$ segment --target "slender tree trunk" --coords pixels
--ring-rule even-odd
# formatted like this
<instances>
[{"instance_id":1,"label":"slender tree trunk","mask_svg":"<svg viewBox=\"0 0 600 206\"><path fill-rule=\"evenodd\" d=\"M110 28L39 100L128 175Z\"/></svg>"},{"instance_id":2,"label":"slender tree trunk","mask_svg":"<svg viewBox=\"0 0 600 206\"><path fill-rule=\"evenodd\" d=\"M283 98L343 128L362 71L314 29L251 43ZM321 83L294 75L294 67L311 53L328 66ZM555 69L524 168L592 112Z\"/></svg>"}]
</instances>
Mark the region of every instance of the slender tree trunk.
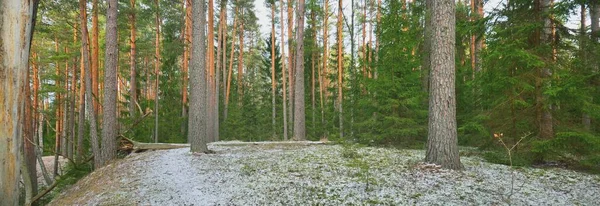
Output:
<instances>
[{"instance_id":1,"label":"slender tree trunk","mask_svg":"<svg viewBox=\"0 0 600 206\"><path fill-rule=\"evenodd\" d=\"M539 131L539 137L543 139L551 139L554 135L552 111L552 105L548 103L548 98L543 91L550 87L550 79L552 72L550 68L537 68L538 78L536 78L536 113ZM551 18L545 16L550 9L552 2L551 0L536 0L535 4L537 8L535 8L538 20L543 22L544 27L540 33L538 44L537 46L541 46L541 44L551 44L553 40L552 35L552 30L553 24Z\"/></svg>"},{"instance_id":2,"label":"slender tree trunk","mask_svg":"<svg viewBox=\"0 0 600 206\"><path fill-rule=\"evenodd\" d=\"M275 7L276 9L275 1L271 1L273 2L270 2L271 10L271 63L271 77L272 109L272 138L275 139L277 134L276 133L276 81L275 72L276 74L275 67L275 57L276 59L275 52L276 43L275 40L275 19L276 21L275 12Z\"/></svg>"},{"instance_id":3,"label":"slender tree trunk","mask_svg":"<svg viewBox=\"0 0 600 206\"><path fill-rule=\"evenodd\" d=\"M60 135L61 135L61 127L62 108L61 104L62 100L62 96L60 92L55 91L56 96L55 103L56 116L55 117L56 121L55 122L55 141L54 156L55 154L54 163L54 172L53 170L54 177L58 176L58 160L60 151L61 139ZM57 60L55 70L56 68L56 77L55 88L61 88L61 82L60 77L62 76L60 72L60 66ZM59 53L59 44L58 39L55 35L55 52Z\"/></svg>"},{"instance_id":4,"label":"slender tree trunk","mask_svg":"<svg viewBox=\"0 0 600 206\"><path fill-rule=\"evenodd\" d=\"M337 83L338 89L338 102L337 108L338 106L339 128L339 132L340 138L344 138L343 127L343 41L342 36L343 8L342 0L339 0L338 8L337 37L337 43L338 45L337 50L338 56L337 54L338 79Z\"/></svg>"},{"instance_id":5,"label":"slender tree trunk","mask_svg":"<svg viewBox=\"0 0 600 206\"><path fill-rule=\"evenodd\" d=\"M99 83L98 79L99 73L99 33L98 12L99 8L98 7L98 0L92 0L92 43L91 41L92 49L91 61L92 86L92 90L93 98L87 102L93 101L94 111L97 117L100 110L100 105L98 101L100 97L99 90Z\"/></svg>"},{"instance_id":6,"label":"slender tree trunk","mask_svg":"<svg viewBox=\"0 0 600 206\"><path fill-rule=\"evenodd\" d=\"M244 27L244 22L243 18L241 19L240 20L240 27L239 42L240 40L239 49L238 63L237 82L238 104L239 107L241 107L243 102L243 89L244 79L243 81L244 71L243 67L244 65L244 32L245 34ZM242 8L241 14L242 18L244 14L244 11Z\"/></svg>"},{"instance_id":7,"label":"slender tree trunk","mask_svg":"<svg viewBox=\"0 0 600 206\"><path fill-rule=\"evenodd\" d=\"M67 143L68 141L67 150L67 155L71 160L75 160L74 156L75 136L75 114L77 90L76 84L77 80L77 67L79 67L82 65L75 63L73 63L72 67L70 88L71 92L69 103L69 113L68 132L68 136ZM82 58L78 58L80 59L75 62L81 62ZM76 38L74 44L75 44L77 40ZM73 31L77 33L77 30Z\"/></svg>"},{"instance_id":8,"label":"slender tree trunk","mask_svg":"<svg viewBox=\"0 0 600 206\"><path fill-rule=\"evenodd\" d=\"M284 38L285 34L284 25L284 4L283 0L281 1L280 2L280 9L281 39L282 63L282 71L283 91L282 89L283 97L283 124L284 128L283 135L284 140L288 141L288 122L287 115L288 117L287 103L288 105L287 98L287 93L286 95L287 89L286 69L285 58L285 42Z\"/></svg>"},{"instance_id":9,"label":"slender tree trunk","mask_svg":"<svg viewBox=\"0 0 600 206\"><path fill-rule=\"evenodd\" d=\"M377 0L377 12L376 16L377 26L376 33L375 52L375 56L374 79L377 79L378 77L378 72L377 70L379 62L379 50L380 46L381 30L382 30L381 25L381 6L382 8L381 0Z\"/></svg>"},{"instance_id":10,"label":"slender tree trunk","mask_svg":"<svg viewBox=\"0 0 600 206\"><path fill-rule=\"evenodd\" d=\"M315 51L312 51L311 58L311 103L312 109L311 107L312 116L311 114L312 119L311 123L312 123L311 128L313 137L314 136L316 136L316 113L316 91L315 93L316 86L315 65L315 64L319 64L315 61L317 61ZM313 35L314 39L313 40L315 44L315 45L313 45L315 49L319 46L316 45L317 43L316 35L316 30Z\"/></svg>"},{"instance_id":11,"label":"slender tree trunk","mask_svg":"<svg viewBox=\"0 0 600 206\"><path fill-rule=\"evenodd\" d=\"M223 12L222 27L223 25L222 34L223 32L222 42L223 40L222 59L222 74L223 88L222 86L223 91L222 92L225 97L227 90L228 79L227 81L227 5L225 1L223 0L222 8L221 9ZM224 103L225 102L225 98L223 98ZM231 37L233 38L232 41L235 37ZM225 115L222 116L225 118ZM232 46L233 48L233 44L232 42Z\"/></svg>"},{"instance_id":12,"label":"slender tree trunk","mask_svg":"<svg viewBox=\"0 0 600 206\"><path fill-rule=\"evenodd\" d=\"M159 126L158 122L159 116L159 93L160 87L159 89L160 75L160 64L161 59L160 50L160 38L161 28L160 13L160 9L159 0L155 0L156 11L155 22L156 29L155 38L155 85L154 96L155 100L154 111L155 122L154 127L154 142L158 144L158 136Z\"/></svg>"},{"instance_id":13,"label":"slender tree trunk","mask_svg":"<svg viewBox=\"0 0 600 206\"><path fill-rule=\"evenodd\" d=\"M459 170L463 169L459 156L458 150L456 118L455 81L455 2L452 0L439 0L431 2L429 9L431 13L431 33L437 35L431 35L430 39L431 46L430 50L431 54L431 79L429 101L429 124L427 150L425 161L431 163L438 164L445 168Z\"/></svg>"},{"instance_id":14,"label":"slender tree trunk","mask_svg":"<svg viewBox=\"0 0 600 206\"><path fill-rule=\"evenodd\" d=\"M83 151L83 142L85 127L85 76L86 70L89 70L90 61L88 44L87 42L89 37L87 29L87 13L86 8L87 0L80 0L79 3L80 18L82 42L81 49L82 57L80 71L80 80L79 103L78 131L77 152L77 162L84 162Z\"/></svg>"},{"instance_id":15,"label":"slender tree trunk","mask_svg":"<svg viewBox=\"0 0 600 206\"><path fill-rule=\"evenodd\" d=\"M101 156L98 167L100 167L105 165L116 157L117 129L117 119L118 115L116 110L117 104L117 66L118 62L117 33L117 18L118 4L117 0L108 0L106 29L106 40L104 80L104 88L103 109Z\"/></svg>"},{"instance_id":16,"label":"slender tree trunk","mask_svg":"<svg viewBox=\"0 0 600 206\"><path fill-rule=\"evenodd\" d=\"M367 78L367 53L366 34L367 10L367 1L363 0L364 5L363 6L363 15L362 34L362 40L361 44L362 50L362 57L361 59L363 63L362 64L362 70L363 80L364 82ZM361 85L363 88L362 90L363 94L366 94L366 88L364 88L364 86L365 85Z\"/></svg>"},{"instance_id":17,"label":"slender tree trunk","mask_svg":"<svg viewBox=\"0 0 600 206\"><path fill-rule=\"evenodd\" d=\"M586 48L590 46L598 45L598 42L600 38L600 1L593 1L589 4L591 23L591 41L588 46L584 47L583 46L580 48ZM597 59L598 55L598 51L596 50L592 52L591 51L591 55L585 54L586 56L582 59L586 60L588 56L595 57L585 63L592 65L592 74L598 74L599 70L599 63ZM593 130L592 125L592 119L589 114L585 113L583 117L584 128L589 131ZM585 7L582 3L582 10L581 14L582 18L582 36L586 35L585 34ZM594 102L594 97L598 97L598 92L600 92L600 87L596 86L592 91L593 92L592 99L590 99L590 102ZM595 84L597 85L597 81Z\"/></svg>"},{"instance_id":18,"label":"slender tree trunk","mask_svg":"<svg viewBox=\"0 0 600 206\"><path fill-rule=\"evenodd\" d=\"M205 28L206 24L205 11L205 0L193 0L192 9L194 23L193 21L192 40L192 50L190 76L190 104L188 134L188 140L191 145L191 152L196 153L208 153L206 132L207 130L206 114L207 110L206 101L206 62L204 58L205 56Z\"/></svg>"},{"instance_id":19,"label":"slender tree trunk","mask_svg":"<svg viewBox=\"0 0 600 206\"><path fill-rule=\"evenodd\" d=\"M305 8L305 0L298 0L296 20L298 28L296 35L296 49L295 56L296 54L295 73L295 101L294 110L295 108L294 117L294 140L306 140L305 123L305 109L304 66L304 30Z\"/></svg>"},{"instance_id":20,"label":"slender tree trunk","mask_svg":"<svg viewBox=\"0 0 600 206\"><path fill-rule=\"evenodd\" d=\"M207 115L208 119L207 123L208 125L207 131L208 141L213 142L216 140L214 127L216 126L215 119L215 111L216 107L215 103L216 97L215 66L214 59L214 0L208 0L208 18L207 47L208 73L207 77L208 87L208 108Z\"/></svg>"},{"instance_id":21,"label":"slender tree trunk","mask_svg":"<svg viewBox=\"0 0 600 206\"><path fill-rule=\"evenodd\" d=\"M101 153L99 143L98 130L96 117L97 119L96 111L98 110L94 110L94 105L89 103L94 102L92 75L93 71L89 61L85 61L84 63L85 71L84 73L85 77L85 81L81 84L85 83L85 102L89 102L88 104L82 103L86 108L88 116L88 120L90 121L90 139L92 148L92 152L94 156L94 167L98 168L102 166L101 159ZM87 38L82 38L83 56L84 60L89 60L89 53L87 49L88 45ZM82 36L88 36L87 32L87 27L82 27ZM80 22L85 22L84 20Z\"/></svg>"},{"instance_id":22,"label":"slender tree trunk","mask_svg":"<svg viewBox=\"0 0 600 206\"><path fill-rule=\"evenodd\" d=\"M189 62L191 50L191 46L192 14L192 0L185 0L186 4L185 26L184 43L185 44L183 58L183 74L182 97L182 117L187 118L187 112L188 90L188 80Z\"/></svg>"},{"instance_id":23,"label":"slender tree trunk","mask_svg":"<svg viewBox=\"0 0 600 206\"><path fill-rule=\"evenodd\" d=\"M325 115L324 104L326 100L327 95L328 81L328 75L327 77L328 72L327 67L328 69L329 48L328 43L329 35L328 37L329 25L328 21L329 17L329 0L324 0L323 4L324 4L324 17L323 30L323 53L322 68L319 73L320 79L320 90L321 124L325 126ZM327 139L326 133L324 132L322 138ZM323 128L324 131L326 130Z\"/></svg>"},{"instance_id":24,"label":"slender tree trunk","mask_svg":"<svg viewBox=\"0 0 600 206\"><path fill-rule=\"evenodd\" d=\"M221 0L219 19L218 39L217 52L217 59L214 79L215 83L214 90L215 88L215 98L213 103L215 107L213 112L214 118L214 124L213 128L214 138L214 142L219 141L220 137L219 132L220 125L219 110L220 87L221 89L220 74L221 70L225 71L225 63L224 59L226 58L225 53L225 47L226 41L224 41L226 32L225 28L226 22L226 17L225 17L227 1Z\"/></svg>"},{"instance_id":25,"label":"slender tree trunk","mask_svg":"<svg viewBox=\"0 0 600 206\"><path fill-rule=\"evenodd\" d=\"M293 27L294 22L293 5L293 0L287 0L287 11L288 23L287 27L288 45L288 80L289 84L288 89L288 100L289 98L288 107L288 113L289 119L288 126L293 132L294 122L294 95L295 95L294 91L295 87L294 76L294 68L295 70L294 61L294 56L293 52L294 48L293 30L294 26Z\"/></svg>"},{"instance_id":26,"label":"slender tree trunk","mask_svg":"<svg viewBox=\"0 0 600 206\"><path fill-rule=\"evenodd\" d=\"M136 0L130 0L131 9L131 13L129 14L130 32L130 84L129 91L130 95L129 108L130 117L135 117L136 115L137 94L136 67L136 9Z\"/></svg>"},{"instance_id":27,"label":"slender tree trunk","mask_svg":"<svg viewBox=\"0 0 600 206\"><path fill-rule=\"evenodd\" d=\"M227 78L227 85L225 101L224 108L224 114L223 116L225 121L227 118L228 112L228 108L230 96L231 87L232 75L233 65L233 61L235 46L235 40L237 28L237 16L238 18L237 12L238 12L237 8L236 8L234 16L233 26L232 35L232 46L230 54L229 68Z\"/></svg>"},{"instance_id":28,"label":"slender tree trunk","mask_svg":"<svg viewBox=\"0 0 600 206\"><path fill-rule=\"evenodd\" d=\"M423 32L424 40L421 50L423 55L421 61L421 86L423 92L429 92L431 59L430 57L431 41L432 37L430 37L431 33L432 15L433 11L431 10L432 6L433 0L426 0L425 28Z\"/></svg>"},{"instance_id":29,"label":"slender tree trunk","mask_svg":"<svg viewBox=\"0 0 600 206\"><path fill-rule=\"evenodd\" d=\"M68 159L67 153L67 149L68 141L67 143L69 126L68 124L69 122L69 110L68 112L69 106L70 95L69 84L69 71L70 67L69 60L65 60L65 66L63 76L60 78L64 77L62 86L64 90L64 95L62 96L61 113L61 127L60 132L61 130L60 137L60 155ZM70 52L66 45L63 52L68 55Z\"/></svg>"},{"instance_id":30,"label":"slender tree trunk","mask_svg":"<svg viewBox=\"0 0 600 206\"><path fill-rule=\"evenodd\" d=\"M28 71L23 85L22 90L25 96L24 107L25 105L24 111L21 119L22 123L23 143L22 153L23 157L23 161L21 170L25 191L25 203L31 203L33 197L36 196L38 188L37 181L36 158L35 146L34 141L33 125L35 124L32 117L33 114L32 109L31 89L30 84L29 72Z\"/></svg>"},{"instance_id":31,"label":"slender tree trunk","mask_svg":"<svg viewBox=\"0 0 600 206\"><path fill-rule=\"evenodd\" d=\"M31 38L33 34L33 27L36 11L38 1L29 1L7 0L0 5L0 118L3 122L0 127L0 168L0 205L19 205L19 181L21 164L22 136L22 123L20 120L23 110L25 97L22 86L27 83L29 53Z\"/></svg>"},{"instance_id":32,"label":"slender tree trunk","mask_svg":"<svg viewBox=\"0 0 600 206\"><path fill-rule=\"evenodd\" d=\"M597 1L592 1L590 7L591 28L591 33L592 41L597 44L600 39L600 2L596 0ZM597 63L594 67L594 70L598 71L598 66Z\"/></svg>"}]
</instances>

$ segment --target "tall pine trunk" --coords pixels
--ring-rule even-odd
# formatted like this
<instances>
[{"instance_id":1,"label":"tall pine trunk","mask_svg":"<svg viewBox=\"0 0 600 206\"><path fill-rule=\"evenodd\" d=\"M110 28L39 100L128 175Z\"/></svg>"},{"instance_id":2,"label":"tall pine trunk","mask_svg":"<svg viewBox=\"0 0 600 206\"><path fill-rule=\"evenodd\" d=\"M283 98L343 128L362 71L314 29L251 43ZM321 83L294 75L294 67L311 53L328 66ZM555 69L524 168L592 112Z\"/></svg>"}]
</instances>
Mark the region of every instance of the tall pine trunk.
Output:
<instances>
[{"instance_id":1,"label":"tall pine trunk","mask_svg":"<svg viewBox=\"0 0 600 206\"><path fill-rule=\"evenodd\" d=\"M36 160L36 156L34 140L34 131L33 126L35 123L32 118L33 114L32 109L32 100L29 73L28 71L23 85L22 90L25 96L24 106L24 112L21 114L23 115L21 119L22 122L23 144L22 152L23 156L23 163L21 169L23 182L25 190L25 203L31 203L33 197L36 196L38 188L37 179Z\"/></svg>"},{"instance_id":2,"label":"tall pine trunk","mask_svg":"<svg viewBox=\"0 0 600 206\"><path fill-rule=\"evenodd\" d=\"M324 9L323 38L323 53L322 68L319 73L320 79L320 91L321 123L324 127L325 124L325 109L324 105L326 100L328 86L327 82L329 81L327 76L328 72L327 70L328 66L329 50L328 42L329 36L328 37L329 25L328 21L329 17L329 0L324 0L323 4ZM322 138L327 139L326 133L324 132ZM325 129L323 127L323 132Z\"/></svg>"},{"instance_id":3,"label":"tall pine trunk","mask_svg":"<svg viewBox=\"0 0 600 206\"><path fill-rule=\"evenodd\" d=\"M275 1L270 1L271 13L271 77L272 109L272 133L273 131L272 138L275 139L276 137L276 91L275 60L276 56L275 55L275 49L276 45L275 38L275 19L276 21L275 12Z\"/></svg>"},{"instance_id":4,"label":"tall pine trunk","mask_svg":"<svg viewBox=\"0 0 600 206\"><path fill-rule=\"evenodd\" d=\"M282 89L283 97L283 127L284 125L283 138L284 140L288 140L288 118L287 120L288 115L287 104L288 106L287 97L287 83L286 74L285 53L285 42L284 38L285 34L284 25L284 4L283 0L281 0L280 3L280 17L281 27L280 25L281 31L281 39L282 63L282 71L283 91Z\"/></svg>"},{"instance_id":5,"label":"tall pine trunk","mask_svg":"<svg viewBox=\"0 0 600 206\"><path fill-rule=\"evenodd\" d=\"M437 35L430 35L430 60L431 69L429 101L429 123L427 149L425 161L431 163L438 164L445 168L459 170L463 169L459 156L457 138L455 87L455 2L452 0L437 0L431 2L429 9L431 16L431 33Z\"/></svg>"},{"instance_id":6,"label":"tall pine trunk","mask_svg":"<svg viewBox=\"0 0 600 206\"><path fill-rule=\"evenodd\" d=\"M294 48L293 40L293 31L294 25L293 27L294 22L293 17L294 16L293 11L293 0L287 0L287 12L288 22L287 26L288 48L288 84L289 82L288 91L288 112L289 120L288 125L289 129L293 131L294 122L294 91L295 87L294 76L294 56L293 52Z\"/></svg>"},{"instance_id":7,"label":"tall pine trunk","mask_svg":"<svg viewBox=\"0 0 600 206\"><path fill-rule=\"evenodd\" d=\"M296 62L294 66L295 66L295 87L294 110L295 108L294 117L294 140L306 140L305 123L305 109L304 66L304 30L305 8L305 0L298 0L296 20L298 28L296 35L296 47L295 58Z\"/></svg>"},{"instance_id":8,"label":"tall pine trunk","mask_svg":"<svg viewBox=\"0 0 600 206\"><path fill-rule=\"evenodd\" d=\"M338 9L337 35L337 64L338 75L337 79L338 95L337 103L339 123L339 137L342 138L344 137L343 122L343 41L342 36L343 28L342 30L343 14L343 7L342 0L339 0Z\"/></svg>"},{"instance_id":9,"label":"tall pine trunk","mask_svg":"<svg viewBox=\"0 0 600 206\"><path fill-rule=\"evenodd\" d=\"M207 48L207 64L208 70L207 81L208 83L207 88L208 98L207 125L207 136L209 142L214 142L216 138L214 129L215 123L215 118L214 111L216 107L214 103L216 93L215 88L215 79L214 50L214 0L208 0L208 15Z\"/></svg>"},{"instance_id":10,"label":"tall pine trunk","mask_svg":"<svg viewBox=\"0 0 600 206\"><path fill-rule=\"evenodd\" d=\"M193 20L192 41L192 50L190 74L190 104L188 134L188 140L191 145L191 152L196 153L208 153L206 131L207 131L206 116L207 109L206 100L206 65L205 56L205 28L206 24L205 5L205 0L193 0L192 7Z\"/></svg>"},{"instance_id":11,"label":"tall pine trunk","mask_svg":"<svg viewBox=\"0 0 600 206\"><path fill-rule=\"evenodd\" d=\"M101 156L98 162L99 164L97 168L105 165L116 157L117 129L117 78L118 51L117 44L117 8L118 4L117 0L107 0L108 3L106 19L106 41L104 79L104 89L103 108L102 133Z\"/></svg>"},{"instance_id":12,"label":"tall pine trunk","mask_svg":"<svg viewBox=\"0 0 600 206\"><path fill-rule=\"evenodd\" d=\"M98 80L99 72L99 31L98 12L99 8L98 7L98 0L92 0L92 37L91 46L92 50L91 61L91 74L92 90L93 98L88 100L88 102L92 101L94 109L96 116L98 116L100 109L100 105L98 101L100 99L99 88L99 78Z\"/></svg>"},{"instance_id":13,"label":"tall pine trunk","mask_svg":"<svg viewBox=\"0 0 600 206\"><path fill-rule=\"evenodd\" d=\"M244 27L245 22L243 18L240 19L240 25L239 42L240 40L238 58L237 83L238 103L238 107L242 108L241 107L243 104L243 89L244 79L243 81L244 75L244 44L244 32L245 34ZM242 9L241 13L242 18L244 16L244 9Z\"/></svg>"}]
</instances>

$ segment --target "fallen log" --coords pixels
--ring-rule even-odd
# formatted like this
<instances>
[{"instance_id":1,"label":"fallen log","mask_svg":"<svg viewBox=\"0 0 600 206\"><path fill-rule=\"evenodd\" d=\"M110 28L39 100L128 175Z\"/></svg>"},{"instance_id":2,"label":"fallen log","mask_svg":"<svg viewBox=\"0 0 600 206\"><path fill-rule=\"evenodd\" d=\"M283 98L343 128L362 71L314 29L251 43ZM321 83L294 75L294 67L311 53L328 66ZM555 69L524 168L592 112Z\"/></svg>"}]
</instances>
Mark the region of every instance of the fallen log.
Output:
<instances>
[{"instance_id":1,"label":"fallen log","mask_svg":"<svg viewBox=\"0 0 600 206\"><path fill-rule=\"evenodd\" d=\"M183 144L161 143L148 143L138 142L122 136L121 137L119 150L124 151L129 153L134 152L136 153L148 150L161 150L174 149L190 147L190 145L188 144Z\"/></svg>"}]
</instances>

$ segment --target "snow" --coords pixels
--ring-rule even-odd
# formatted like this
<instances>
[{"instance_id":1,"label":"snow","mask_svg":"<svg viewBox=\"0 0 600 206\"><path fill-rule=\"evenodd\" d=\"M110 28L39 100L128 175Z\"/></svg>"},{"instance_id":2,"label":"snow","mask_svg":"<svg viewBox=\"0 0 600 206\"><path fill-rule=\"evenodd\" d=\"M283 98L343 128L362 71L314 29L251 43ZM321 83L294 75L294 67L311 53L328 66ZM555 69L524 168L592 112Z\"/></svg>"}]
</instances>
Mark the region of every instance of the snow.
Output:
<instances>
[{"instance_id":1,"label":"snow","mask_svg":"<svg viewBox=\"0 0 600 206\"><path fill-rule=\"evenodd\" d=\"M558 205L600 205L600 177L561 169L511 168L507 166L488 163L477 157L461 157L466 171L442 170L439 166L421 163L425 151L367 147L352 147L336 145L302 144L244 144L229 142L208 145L216 154L191 154L187 148L139 153L131 155L89 175L55 199L50 205L255 205L447 205ZM514 193L510 195L511 175L514 170Z\"/></svg>"}]
</instances>

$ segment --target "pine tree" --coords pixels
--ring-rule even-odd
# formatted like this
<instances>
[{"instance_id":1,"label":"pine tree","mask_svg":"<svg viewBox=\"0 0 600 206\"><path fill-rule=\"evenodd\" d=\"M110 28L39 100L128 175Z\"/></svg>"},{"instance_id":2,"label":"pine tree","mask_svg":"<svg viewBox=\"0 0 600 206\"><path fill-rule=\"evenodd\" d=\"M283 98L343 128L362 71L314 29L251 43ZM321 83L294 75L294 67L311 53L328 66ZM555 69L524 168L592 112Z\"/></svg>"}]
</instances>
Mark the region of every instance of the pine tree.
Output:
<instances>
[{"instance_id":1,"label":"pine tree","mask_svg":"<svg viewBox=\"0 0 600 206\"><path fill-rule=\"evenodd\" d=\"M463 169L458 152L456 116L456 105L454 84L455 74L455 48L455 3L451 0L440 0L436 1L432 1L428 8L431 14L431 32L438 35L430 35L431 42L431 67L429 107L429 128L426 158L426 162L438 164L445 168L458 170Z\"/></svg>"}]
</instances>

